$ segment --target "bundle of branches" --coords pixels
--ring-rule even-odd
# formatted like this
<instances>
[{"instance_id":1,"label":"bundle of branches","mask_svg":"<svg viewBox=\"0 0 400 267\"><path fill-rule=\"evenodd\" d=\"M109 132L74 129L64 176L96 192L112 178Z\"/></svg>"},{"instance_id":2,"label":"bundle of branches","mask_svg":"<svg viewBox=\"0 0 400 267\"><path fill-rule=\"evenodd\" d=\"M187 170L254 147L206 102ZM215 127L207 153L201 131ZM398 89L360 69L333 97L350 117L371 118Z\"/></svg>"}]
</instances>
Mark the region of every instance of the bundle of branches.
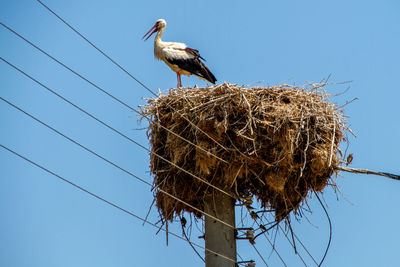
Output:
<instances>
[{"instance_id":1,"label":"bundle of branches","mask_svg":"<svg viewBox=\"0 0 400 267\"><path fill-rule=\"evenodd\" d=\"M320 84L313 85L303 88L287 85L247 88L231 84L225 83L205 88L185 88L173 89L157 98L149 100L147 105L142 108L143 115L150 119L148 134L151 146L151 171L154 177L156 204L163 219L170 220L185 211L190 212L199 218L203 215L199 212L162 192L167 192L200 210L204 210L204 199L212 192L209 183L232 194L238 199L248 199L254 197L260 201L262 207L274 211L276 222L286 218L292 211L297 212L311 190L322 191L340 163L339 143L343 138L343 131L346 127L341 109L331 102ZM197 180L194 176L202 178Z\"/></svg>"}]
</instances>

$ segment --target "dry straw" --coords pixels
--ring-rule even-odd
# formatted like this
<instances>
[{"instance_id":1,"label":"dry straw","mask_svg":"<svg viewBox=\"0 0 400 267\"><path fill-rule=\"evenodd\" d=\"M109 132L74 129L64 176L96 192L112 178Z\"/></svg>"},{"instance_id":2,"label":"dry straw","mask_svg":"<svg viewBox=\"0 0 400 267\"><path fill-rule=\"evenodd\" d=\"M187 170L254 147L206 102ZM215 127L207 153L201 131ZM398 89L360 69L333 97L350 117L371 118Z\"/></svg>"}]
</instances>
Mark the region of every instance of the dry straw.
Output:
<instances>
[{"instance_id":1,"label":"dry straw","mask_svg":"<svg viewBox=\"0 0 400 267\"><path fill-rule=\"evenodd\" d=\"M213 189L208 185L188 174L189 172L233 195L238 199L249 199L254 197L260 201L262 207L274 211L276 222L286 218L292 211L297 212L301 204L305 201L310 190L322 191L341 162L339 144L343 139L343 130L347 129L344 117L339 107L329 101L322 84L310 85L306 89L289 85L247 88L232 84L226 83L204 88L185 88L173 89L157 98L149 100L147 105L141 108L143 115L151 117L148 134L152 150L151 159L151 169L156 187L156 204L163 219L170 220L185 211L190 212L200 218L203 214L160 192L160 189L169 193L199 209L204 211L204 200L207 195L213 193ZM179 170L174 164L187 171ZM159 157L169 160L172 165ZM190 140L191 144L183 139ZM168 132L166 128L175 133Z\"/></svg>"}]
</instances>

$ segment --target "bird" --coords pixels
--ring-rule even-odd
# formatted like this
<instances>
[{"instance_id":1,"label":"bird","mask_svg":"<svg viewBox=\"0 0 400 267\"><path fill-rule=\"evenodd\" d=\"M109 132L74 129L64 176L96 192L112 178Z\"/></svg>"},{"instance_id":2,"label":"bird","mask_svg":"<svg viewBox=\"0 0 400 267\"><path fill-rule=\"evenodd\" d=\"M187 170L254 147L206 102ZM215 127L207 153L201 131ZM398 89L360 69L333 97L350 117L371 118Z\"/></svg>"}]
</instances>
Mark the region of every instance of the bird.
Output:
<instances>
[{"instance_id":1,"label":"bird","mask_svg":"<svg viewBox=\"0 0 400 267\"><path fill-rule=\"evenodd\" d=\"M346 162L346 166L348 166L353 160L353 153L350 153L347 158Z\"/></svg>"},{"instance_id":2,"label":"bird","mask_svg":"<svg viewBox=\"0 0 400 267\"><path fill-rule=\"evenodd\" d=\"M154 54L156 58L165 62L177 75L177 88L182 87L181 75L194 75L213 84L217 81L215 77L211 72L204 64L201 60L206 60L202 57L201 57L198 50L188 47L185 43L171 42L165 42L161 40L161 38L167 25L165 19L158 19L154 25L142 38L145 41L149 39L153 34L157 32L157 34L154 40Z\"/></svg>"}]
</instances>

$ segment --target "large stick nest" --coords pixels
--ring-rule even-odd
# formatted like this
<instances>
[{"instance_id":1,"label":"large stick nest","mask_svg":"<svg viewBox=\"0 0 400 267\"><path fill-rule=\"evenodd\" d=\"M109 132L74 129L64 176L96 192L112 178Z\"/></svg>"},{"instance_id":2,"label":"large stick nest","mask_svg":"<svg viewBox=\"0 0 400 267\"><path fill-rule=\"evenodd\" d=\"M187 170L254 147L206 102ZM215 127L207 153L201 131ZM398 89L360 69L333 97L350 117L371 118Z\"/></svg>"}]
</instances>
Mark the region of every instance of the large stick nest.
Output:
<instances>
[{"instance_id":1,"label":"large stick nest","mask_svg":"<svg viewBox=\"0 0 400 267\"><path fill-rule=\"evenodd\" d=\"M297 212L310 190L322 191L340 162L339 155L339 144L343 137L342 131L346 128L341 110L331 102L319 83L306 89L288 85L248 88L225 83L205 88L183 88L170 90L167 94L162 94L157 98L149 100L147 105L142 108L143 115L150 119L148 134L151 146L151 171L154 175L155 194L157 207L164 220L171 220L184 211L190 212L200 219L202 214L160 191L165 191L203 211L205 196L211 193L210 186L188 174L189 172L241 199L257 198L263 208L275 211L275 217L277 221L287 218L291 211ZM179 136L195 144L190 144Z\"/></svg>"}]
</instances>

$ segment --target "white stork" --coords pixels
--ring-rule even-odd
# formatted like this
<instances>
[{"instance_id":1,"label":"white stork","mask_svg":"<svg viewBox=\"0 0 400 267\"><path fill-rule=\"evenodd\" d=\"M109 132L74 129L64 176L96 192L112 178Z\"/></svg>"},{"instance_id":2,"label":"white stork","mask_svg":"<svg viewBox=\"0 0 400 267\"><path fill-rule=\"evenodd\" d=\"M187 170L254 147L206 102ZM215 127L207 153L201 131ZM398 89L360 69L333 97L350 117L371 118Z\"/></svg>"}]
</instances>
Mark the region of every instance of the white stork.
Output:
<instances>
[{"instance_id":1,"label":"white stork","mask_svg":"<svg viewBox=\"0 0 400 267\"><path fill-rule=\"evenodd\" d=\"M215 84L216 80L215 76L210 71L203 63L200 59L204 59L200 55L198 50L187 47L187 45L183 43L171 42L165 42L160 39L166 27L166 21L163 19L158 19L153 27L144 35L142 39L146 37L145 41L151 37L156 32L158 32L155 38L154 45L154 53L156 58L165 62L177 75L178 87L182 87L181 80L181 75L194 75L200 78Z\"/></svg>"}]
</instances>

